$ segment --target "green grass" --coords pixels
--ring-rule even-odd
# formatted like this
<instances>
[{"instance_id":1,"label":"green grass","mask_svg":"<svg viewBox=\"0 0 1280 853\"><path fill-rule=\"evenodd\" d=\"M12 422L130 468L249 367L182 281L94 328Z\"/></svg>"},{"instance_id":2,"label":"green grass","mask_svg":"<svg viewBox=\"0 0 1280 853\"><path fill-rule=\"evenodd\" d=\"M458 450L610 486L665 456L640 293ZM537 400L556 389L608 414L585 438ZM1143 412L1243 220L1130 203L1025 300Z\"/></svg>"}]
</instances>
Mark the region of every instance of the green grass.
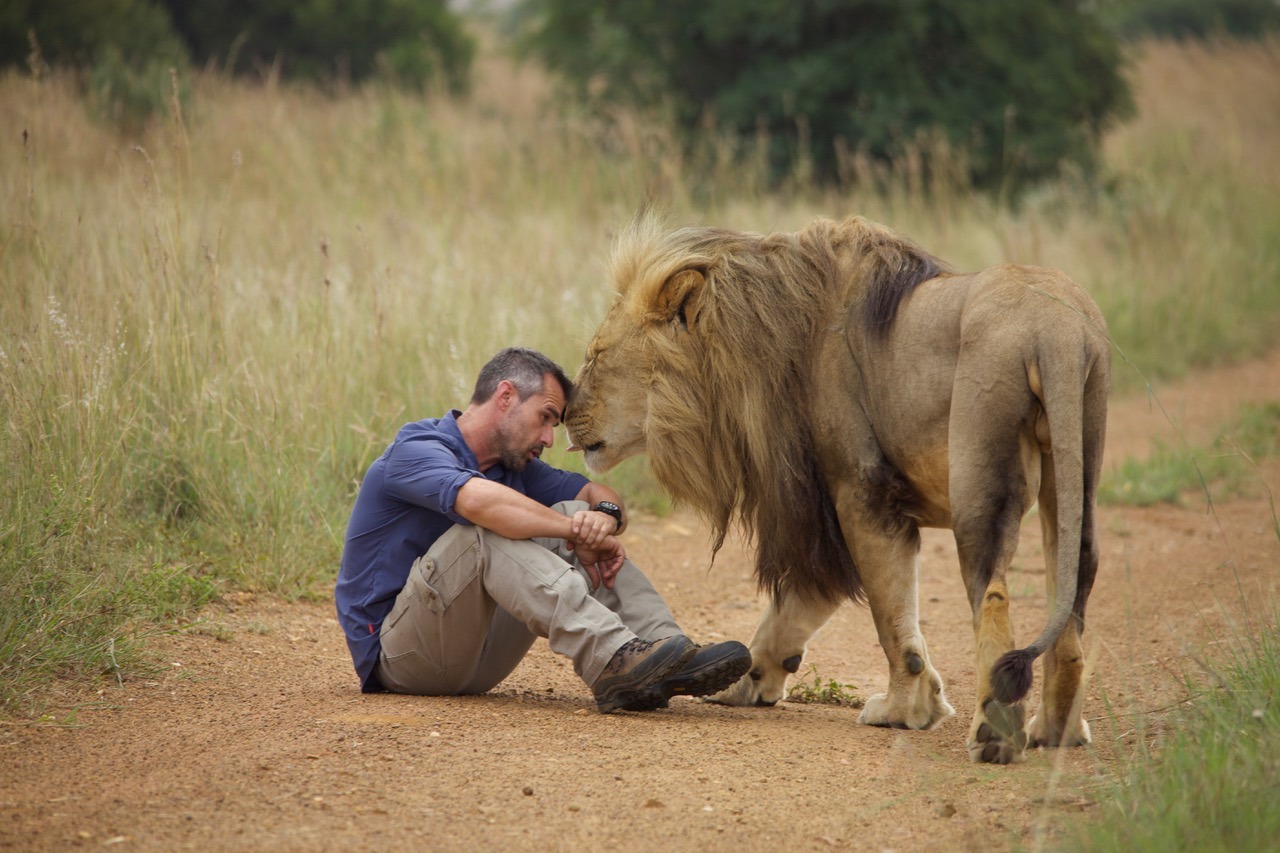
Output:
<instances>
[{"instance_id":1,"label":"green grass","mask_svg":"<svg viewBox=\"0 0 1280 853\"><path fill-rule=\"evenodd\" d=\"M1158 442L1145 459L1127 459L1115 469L1105 472L1099 492L1099 502L1108 505L1150 506L1159 503L1183 504L1193 490L1219 501L1232 496L1255 495L1264 486L1257 476L1256 462L1280 454L1280 402L1244 406L1235 423L1223 430L1211 448L1173 448Z\"/></svg>"},{"instance_id":2,"label":"green grass","mask_svg":"<svg viewBox=\"0 0 1280 853\"><path fill-rule=\"evenodd\" d=\"M857 694L855 685L820 676L816 667L811 665L804 676L794 681L788 689L786 696L786 701L804 704L829 704L860 708L865 704L864 699Z\"/></svg>"},{"instance_id":3,"label":"green grass","mask_svg":"<svg viewBox=\"0 0 1280 853\"><path fill-rule=\"evenodd\" d=\"M1230 654L1213 664L1209 675L1186 678L1192 701L1174 713L1168 727L1174 734L1163 744L1151 745L1143 739L1128 758L1130 768L1118 781L1095 793L1103 805L1101 815L1065 846L1069 849L1104 851L1162 850L1245 851L1273 849L1280 834L1280 672L1280 630L1274 618L1250 635L1237 637Z\"/></svg>"},{"instance_id":4,"label":"green grass","mask_svg":"<svg viewBox=\"0 0 1280 853\"><path fill-rule=\"evenodd\" d=\"M1093 795L1102 803L1101 814L1064 845L1064 849L1100 851L1163 850L1227 851L1272 849L1280 833L1280 623L1273 608L1268 619L1238 622L1234 633L1214 642L1215 656L1189 655L1199 671L1183 675L1188 700L1168 715L1161 728L1173 734L1166 739L1152 739L1150 721L1138 715L1132 727L1138 733L1118 775ZM1256 462L1280 455L1280 403L1244 406L1233 424L1222 432L1211 450L1176 451L1160 446L1144 461L1129 461L1106 480L1101 500L1143 505L1159 502L1182 502L1195 492L1218 501L1233 495L1251 495L1267 488L1256 475ZM1256 613L1260 607L1243 600L1245 613ZM1280 522L1272 512L1275 535L1280 541Z\"/></svg>"}]
</instances>

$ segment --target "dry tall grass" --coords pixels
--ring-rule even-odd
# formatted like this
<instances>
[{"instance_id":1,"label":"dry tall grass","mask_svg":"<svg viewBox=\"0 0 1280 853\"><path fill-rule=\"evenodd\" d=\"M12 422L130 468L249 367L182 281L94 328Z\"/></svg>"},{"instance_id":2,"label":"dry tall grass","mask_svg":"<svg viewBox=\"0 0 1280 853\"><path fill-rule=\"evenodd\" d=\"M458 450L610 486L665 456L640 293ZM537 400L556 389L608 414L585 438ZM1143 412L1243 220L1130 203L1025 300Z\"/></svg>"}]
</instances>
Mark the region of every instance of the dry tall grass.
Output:
<instances>
[{"instance_id":1,"label":"dry tall grass","mask_svg":"<svg viewBox=\"0 0 1280 853\"><path fill-rule=\"evenodd\" d=\"M400 424L464 402L475 370L496 349L514 342L538 346L571 370L610 297L601 275L611 233L651 196L669 208L673 218L759 231L798 228L815 216L861 213L900 229L963 270L1010 260L1062 266L1095 292L1122 348L1152 375L1248 354L1270 344L1280 315L1280 196L1272 169L1280 134L1280 41L1256 46L1146 44L1136 64L1139 116L1107 140L1107 190L1064 179L1012 213L945 180L925 192L912 159L869 183L867 164L849 160L850 181L840 189L809 187L801 172L782 191L767 191L762 169L734 161L736 145L711 133L690 153L661 122L623 113L605 122L565 107L542 75L490 55L483 60L474 98L464 103L368 88L329 98L307 89L198 78L188 107L127 140L93 123L66 78L0 77L0 236L0 483L0 681L16 703L37 677L62 669L126 666L127 640L165 616L196 607L227 584L305 594L333 576L350 499L360 473ZM621 472L624 487L643 488L642 468Z\"/></svg>"}]
</instances>

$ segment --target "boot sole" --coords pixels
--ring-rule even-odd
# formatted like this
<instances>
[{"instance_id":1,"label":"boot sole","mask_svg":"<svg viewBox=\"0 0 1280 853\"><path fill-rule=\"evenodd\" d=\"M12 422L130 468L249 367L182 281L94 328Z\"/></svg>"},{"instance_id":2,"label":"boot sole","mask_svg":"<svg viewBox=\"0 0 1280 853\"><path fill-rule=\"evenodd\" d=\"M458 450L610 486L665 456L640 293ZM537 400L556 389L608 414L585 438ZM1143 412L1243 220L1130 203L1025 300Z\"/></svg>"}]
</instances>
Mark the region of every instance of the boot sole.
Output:
<instances>
[{"instance_id":1,"label":"boot sole","mask_svg":"<svg viewBox=\"0 0 1280 853\"><path fill-rule=\"evenodd\" d=\"M660 687L666 698L673 696L692 696L697 697L716 693L734 684L751 669L752 661L751 656L749 652L743 655L737 655L713 662L693 672L682 672L664 681Z\"/></svg>"}]
</instances>

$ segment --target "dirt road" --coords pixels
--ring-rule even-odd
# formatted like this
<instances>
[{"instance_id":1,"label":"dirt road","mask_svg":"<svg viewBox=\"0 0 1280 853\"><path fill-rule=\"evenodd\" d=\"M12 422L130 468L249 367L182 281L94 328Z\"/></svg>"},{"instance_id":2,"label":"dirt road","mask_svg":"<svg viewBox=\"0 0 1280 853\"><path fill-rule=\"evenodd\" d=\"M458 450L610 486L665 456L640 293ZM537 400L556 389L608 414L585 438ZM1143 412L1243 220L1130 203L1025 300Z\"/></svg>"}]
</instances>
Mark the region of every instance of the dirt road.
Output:
<instances>
[{"instance_id":1,"label":"dirt road","mask_svg":"<svg viewBox=\"0 0 1280 853\"><path fill-rule=\"evenodd\" d=\"M1237 499L1218 504L1214 516L1194 497L1187 508L1106 508L1101 514L1102 567L1090 606L1086 647L1093 669L1087 708L1096 742L1088 749L1034 752L1013 768L970 765L964 747L974 685L970 617L949 532L926 532L920 593L925 636L958 715L933 732L899 732L858 726L852 707L783 703L774 709L737 709L676 698L668 711L598 716L586 689L542 641L510 679L488 696L444 699L360 694L328 600L294 604L242 595L208 611L204 626L157 642L164 670L150 679L56 687L61 714L77 708L71 727L13 721L0 726L0 848L23 850L112 847L124 850L536 849L717 850L862 848L874 850L1005 849L1053 838L1096 813L1103 782L1134 737L1161 737L1170 709L1186 697L1177 680L1227 627L1242 624L1241 601L1273 601L1280 582L1280 546L1266 499ZM694 639L750 638L760 607L742 543L729 542L710 569L707 533L690 515L638 519L626 536L631 555L648 571ZM1279 352L1266 360L1201 376L1158 392L1164 408L1192 443L1206 444L1244 400L1280 400ZM866 610L846 605L811 644L800 674L852 683L863 696L883 690L888 673ZM1010 584L1019 639L1038 631L1044 617L1043 572L1037 521L1026 524ZM1154 435L1176 444L1174 428L1142 398L1113 401L1107 463L1147 450ZM1273 491L1280 492L1280 464L1262 469Z\"/></svg>"}]
</instances>

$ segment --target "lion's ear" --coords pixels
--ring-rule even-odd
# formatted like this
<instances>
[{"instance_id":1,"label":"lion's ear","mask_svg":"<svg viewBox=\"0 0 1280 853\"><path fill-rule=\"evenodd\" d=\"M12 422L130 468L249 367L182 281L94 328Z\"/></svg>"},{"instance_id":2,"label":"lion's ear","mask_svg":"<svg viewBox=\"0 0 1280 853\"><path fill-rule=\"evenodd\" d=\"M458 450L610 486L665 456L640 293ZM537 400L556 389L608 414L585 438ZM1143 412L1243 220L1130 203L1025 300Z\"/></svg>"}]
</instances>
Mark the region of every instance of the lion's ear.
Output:
<instances>
[{"instance_id":1,"label":"lion's ear","mask_svg":"<svg viewBox=\"0 0 1280 853\"><path fill-rule=\"evenodd\" d=\"M704 273L695 269L685 269L669 277L660 290L655 301L654 311L667 322L674 321L687 330L696 319L700 299L705 283Z\"/></svg>"}]
</instances>

